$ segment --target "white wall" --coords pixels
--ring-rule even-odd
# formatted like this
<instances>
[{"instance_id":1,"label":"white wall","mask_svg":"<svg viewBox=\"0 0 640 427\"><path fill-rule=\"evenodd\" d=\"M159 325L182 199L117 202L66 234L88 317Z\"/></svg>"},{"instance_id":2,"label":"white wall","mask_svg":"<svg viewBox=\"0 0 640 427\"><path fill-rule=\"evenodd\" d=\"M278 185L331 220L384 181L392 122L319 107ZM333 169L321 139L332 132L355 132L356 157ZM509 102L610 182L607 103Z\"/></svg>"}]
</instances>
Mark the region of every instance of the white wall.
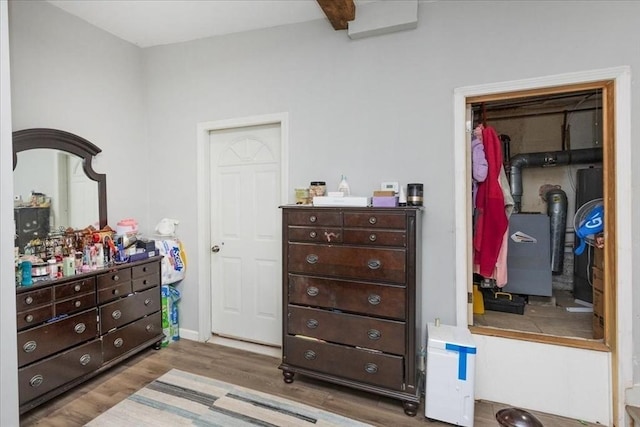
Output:
<instances>
[{"instance_id":1,"label":"white wall","mask_svg":"<svg viewBox=\"0 0 640 427\"><path fill-rule=\"evenodd\" d=\"M325 178L330 189L336 187L341 173L348 174L353 194L368 194L384 180L425 183L423 272L423 320L439 317L443 323L455 324L454 208L453 191L453 89L458 87L624 65L640 70L640 31L637 26L640 2L446 2L420 3L418 29L352 41L344 32L335 32L324 20L147 49L140 55L137 49L42 2L13 2L10 6L14 130L35 126L63 128L91 140L103 149L94 166L108 175L110 224L130 215L151 229L162 216L180 219L178 231L187 248L190 271L197 271L196 186L196 123L280 112L289 112L290 187ZM198 325L197 276L189 273L182 285L181 327L196 330ZM632 138L638 136L640 87L632 86ZM631 225L627 231L633 235L634 276L640 266L639 230ZM640 313L640 293L633 293L634 319L625 319L637 326ZM639 354L640 328L634 327L634 355ZM632 170L638 170L640 156L632 151ZM639 208L640 196L632 197L635 218ZM640 371L635 370L635 382L640 382Z\"/></svg>"},{"instance_id":2,"label":"white wall","mask_svg":"<svg viewBox=\"0 0 640 427\"><path fill-rule=\"evenodd\" d=\"M14 287L9 285L14 280L13 243L13 235L15 231L13 216L13 181L11 172L12 166L11 118L10 72L8 32L8 16L7 1L1 0L0 5L0 168L2 172L0 179L0 236L0 282L4 286L0 286L0 347L0 415L0 426L18 426L18 411L17 372L16 319L15 292Z\"/></svg>"}]
</instances>

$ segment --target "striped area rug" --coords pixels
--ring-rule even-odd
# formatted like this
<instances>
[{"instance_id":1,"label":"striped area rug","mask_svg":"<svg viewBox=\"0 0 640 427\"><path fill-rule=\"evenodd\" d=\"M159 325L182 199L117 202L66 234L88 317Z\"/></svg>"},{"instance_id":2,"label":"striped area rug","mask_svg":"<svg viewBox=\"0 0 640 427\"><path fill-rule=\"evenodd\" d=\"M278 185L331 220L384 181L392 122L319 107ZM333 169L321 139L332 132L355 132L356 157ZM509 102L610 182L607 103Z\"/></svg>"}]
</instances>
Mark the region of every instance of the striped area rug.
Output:
<instances>
[{"instance_id":1,"label":"striped area rug","mask_svg":"<svg viewBox=\"0 0 640 427\"><path fill-rule=\"evenodd\" d=\"M349 426L365 427L370 425L319 409L275 396L178 370L173 369L167 373L88 423L86 427L143 426L211 426L232 427L255 426L334 426L338 427Z\"/></svg>"}]
</instances>

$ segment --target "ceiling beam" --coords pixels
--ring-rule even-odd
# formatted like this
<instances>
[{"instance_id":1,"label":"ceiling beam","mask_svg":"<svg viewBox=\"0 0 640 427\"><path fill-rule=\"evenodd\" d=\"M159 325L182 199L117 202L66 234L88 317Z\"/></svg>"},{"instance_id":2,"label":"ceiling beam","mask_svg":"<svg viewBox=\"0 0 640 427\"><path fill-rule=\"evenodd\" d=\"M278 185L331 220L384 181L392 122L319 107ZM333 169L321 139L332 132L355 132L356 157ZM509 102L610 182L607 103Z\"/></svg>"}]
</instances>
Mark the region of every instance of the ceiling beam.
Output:
<instances>
[{"instance_id":1,"label":"ceiling beam","mask_svg":"<svg viewBox=\"0 0 640 427\"><path fill-rule=\"evenodd\" d=\"M317 0L318 4L319 4L335 30L344 30L348 28L348 22L355 19L355 5L353 0Z\"/></svg>"}]
</instances>

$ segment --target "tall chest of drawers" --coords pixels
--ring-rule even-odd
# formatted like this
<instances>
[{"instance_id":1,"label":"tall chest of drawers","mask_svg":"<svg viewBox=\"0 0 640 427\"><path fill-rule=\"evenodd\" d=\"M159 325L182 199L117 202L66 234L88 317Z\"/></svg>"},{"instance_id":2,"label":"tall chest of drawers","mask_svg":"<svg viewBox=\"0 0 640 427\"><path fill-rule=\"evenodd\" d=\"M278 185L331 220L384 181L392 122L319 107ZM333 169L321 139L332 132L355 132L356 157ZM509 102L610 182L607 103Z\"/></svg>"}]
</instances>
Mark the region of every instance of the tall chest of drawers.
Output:
<instances>
[{"instance_id":1,"label":"tall chest of drawers","mask_svg":"<svg viewBox=\"0 0 640 427\"><path fill-rule=\"evenodd\" d=\"M124 264L62 279L42 282L31 287L17 288L16 295L19 393L20 413L26 412L150 346L160 347L163 336L161 322L160 263L161 257L154 257L147 260Z\"/></svg>"},{"instance_id":2,"label":"tall chest of drawers","mask_svg":"<svg viewBox=\"0 0 640 427\"><path fill-rule=\"evenodd\" d=\"M292 383L296 373L402 400L406 415L415 415L420 402L422 378L419 368L420 318L420 234L421 208L342 208L298 206L283 206L282 210L283 228L283 353L281 366L285 383Z\"/></svg>"}]
</instances>

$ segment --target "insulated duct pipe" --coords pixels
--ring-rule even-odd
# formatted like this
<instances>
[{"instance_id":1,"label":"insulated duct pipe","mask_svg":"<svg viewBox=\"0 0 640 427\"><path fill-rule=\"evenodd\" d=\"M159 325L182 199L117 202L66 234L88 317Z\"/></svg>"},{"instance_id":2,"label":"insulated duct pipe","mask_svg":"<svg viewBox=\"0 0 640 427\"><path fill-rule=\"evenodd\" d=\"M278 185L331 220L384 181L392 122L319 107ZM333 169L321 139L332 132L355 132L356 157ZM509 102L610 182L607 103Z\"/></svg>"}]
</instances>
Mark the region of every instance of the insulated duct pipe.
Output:
<instances>
[{"instance_id":1,"label":"insulated duct pipe","mask_svg":"<svg viewBox=\"0 0 640 427\"><path fill-rule=\"evenodd\" d=\"M602 161L602 148L591 148L587 149L583 149L564 151L519 154L511 158L510 163L510 182L511 190L514 201L514 212L520 212L523 191L522 178L522 168L527 167L538 167L562 165L591 163Z\"/></svg>"}]
</instances>

